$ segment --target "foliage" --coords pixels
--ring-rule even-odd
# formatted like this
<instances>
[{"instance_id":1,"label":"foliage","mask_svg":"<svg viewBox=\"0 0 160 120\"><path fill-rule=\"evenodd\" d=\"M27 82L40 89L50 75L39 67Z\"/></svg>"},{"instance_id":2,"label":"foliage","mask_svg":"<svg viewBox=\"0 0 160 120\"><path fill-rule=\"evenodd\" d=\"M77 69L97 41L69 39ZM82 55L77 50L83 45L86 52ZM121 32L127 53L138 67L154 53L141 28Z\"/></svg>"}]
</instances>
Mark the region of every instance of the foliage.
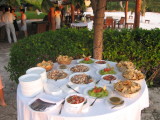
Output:
<instances>
[{"instance_id":1,"label":"foliage","mask_svg":"<svg viewBox=\"0 0 160 120\"><path fill-rule=\"evenodd\" d=\"M41 7L43 0L25 0L27 3L32 4L37 7L40 8L41 8Z\"/></svg>"},{"instance_id":2,"label":"foliage","mask_svg":"<svg viewBox=\"0 0 160 120\"><path fill-rule=\"evenodd\" d=\"M37 15L36 11L28 11L25 13L27 17L27 19L43 19L45 17L46 13L42 13L39 15ZM18 17L19 20L21 15L19 12L15 12L15 13Z\"/></svg>"},{"instance_id":3,"label":"foliage","mask_svg":"<svg viewBox=\"0 0 160 120\"><path fill-rule=\"evenodd\" d=\"M136 64L137 68L142 70L146 75L147 79L156 71L158 70L158 66L160 65L160 33L159 35L160 29L146 30L139 29L131 30L124 29L119 32L118 30L111 30L109 29L104 32L104 51L103 53L104 59L107 59L112 61L129 60L133 61Z\"/></svg>"},{"instance_id":4,"label":"foliage","mask_svg":"<svg viewBox=\"0 0 160 120\"><path fill-rule=\"evenodd\" d=\"M0 3L0 5L4 5L15 6L20 5L20 0L1 0Z\"/></svg>"},{"instance_id":5,"label":"foliage","mask_svg":"<svg viewBox=\"0 0 160 120\"><path fill-rule=\"evenodd\" d=\"M42 61L43 60L50 60L55 61L57 56L61 54L62 55L74 56L72 57L76 58L83 54L90 55L92 50L92 32L85 29L80 30L74 29L69 29L63 28L63 29L55 31L55 32L50 31L45 33L33 35L18 41L11 49L10 56L11 56L7 69L10 73L10 79L15 81L18 82L18 78L19 76L24 74L27 69L31 67L36 66L37 63Z\"/></svg>"},{"instance_id":6,"label":"foliage","mask_svg":"<svg viewBox=\"0 0 160 120\"><path fill-rule=\"evenodd\" d=\"M10 56L10 60L8 65L6 68L9 73L10 71L10 79L16 81L20 75L24 74L27 69L34 66L39 62L43 60L51 60L55 61L57 56L61 54L61 55L65 55L72 56L76 58L82 57L83 54L92 56L93 46L93 31L89 31L86 29L79 29L81 30L64 28L53 32L51 31L40 34L37 34L23 39L18 41L11 49ZM138 29L134 30L122 29L121 31L109 29L104 31L104 42L103 59L112 61L129 60L133 61L136 64L137 68L142 70L146 74L147 80L151 75L151 74L157 70L160 63L160 29L146 30Z\"/></svg>"},{"instance_id":7,"label":"foliage","mask_svg":"<svg viewBox=\"0 0 160 120\"><path fill-rule=\"evenodd\" d=\"M160 0L142 0L142 13L145 13L145 11L150 12L160 12ZM106 5L107 10L120 10L121 12L122 8L120 6L119 2L107 2L107 7ZM129 10L134 11L135 9L135 1L129 1ZM125 4L125 3L126 2L122 3Z\"/></svg>"}]
</instances>

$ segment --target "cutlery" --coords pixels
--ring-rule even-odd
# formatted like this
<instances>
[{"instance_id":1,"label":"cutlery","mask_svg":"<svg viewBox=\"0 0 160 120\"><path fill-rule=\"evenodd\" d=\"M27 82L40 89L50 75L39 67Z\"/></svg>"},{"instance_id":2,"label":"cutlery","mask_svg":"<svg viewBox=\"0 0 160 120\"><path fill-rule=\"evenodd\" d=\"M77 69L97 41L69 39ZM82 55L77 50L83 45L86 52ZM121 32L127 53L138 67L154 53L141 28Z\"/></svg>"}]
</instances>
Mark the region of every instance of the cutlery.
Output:
<instances>
[{"instance_id":1,"label":"cutlery","mask_svg":"<svg viewBox=\"0 0 160 120\"><path fill-rule=\"evenodd\" d=\"M71 89L75 91L76 93L80 93L74 89L69 85L67 84L66 86Z\"/></svg>"},{"instance_id":2,"label":"cutlery","mask_svg":"<svg viewBox=\"0 0 160 120\"><path fill-rule=\"evenodd\" d=\"M114 107L118 107L124 104L124 100L122 101L117 105L112 106L111 109L116 108Z\"/></svg>"},{"instance_id":3,"label":"cutlery","mask_svg":"<svg viewBox=\"0 0 160 120\"><path fill-rule=\"evenodd\" d=\"M99 79L98 82L97 80L95 84L97 84L101 81Z\"/></svg>"},{"instance_id":4,"label":"cutlery","mask_svg":"<svg viewBox=\"0 0 160 120\"><path fill-rule=\"evenodd\" d=\"M96 101L99 97L96 97L94 101L89 105L92 106L93 106Z\"/></svg>"},{"instance_id":5,"label":"cutlery","mask_svg":"<svg viewBox=\"0 0 160 120\"><path fill-rule=\"evenodd\" d=\"M86 100L83 104L81 108L80 113L82 111L83 107L87 102L87 98Z\"/></svg>"},{"instance_id":6,"label":"cutlery","mask_svg":"<svg viewBox=\"0 0 160 120\"><path fill-rule=\"evenodd\" d=\"M65 100L60 104L62 104L60 109L59 114L61 114L62 109L65 102Z\"/></svg>"}]
</instances>

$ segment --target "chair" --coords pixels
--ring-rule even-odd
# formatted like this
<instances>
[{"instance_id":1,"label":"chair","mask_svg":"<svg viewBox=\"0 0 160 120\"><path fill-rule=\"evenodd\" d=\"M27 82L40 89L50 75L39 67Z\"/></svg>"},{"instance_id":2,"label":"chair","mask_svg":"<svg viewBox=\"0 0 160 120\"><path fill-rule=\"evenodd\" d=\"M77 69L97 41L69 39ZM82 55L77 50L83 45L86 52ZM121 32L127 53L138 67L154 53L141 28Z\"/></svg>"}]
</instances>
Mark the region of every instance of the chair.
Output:
<instances>
[{"instance_id":1,"label":"chair","mask_svg":"<svg viewBox=\"0 0 160 120\"><path fill-rule=\"evenodd\" d=\"M104 24L104 29L109 28L113 28L114 26L114 21L112 17L107 17Z\"/></svg>"},{"instance_id":2,"label":"chair","mask_svg":"<svg viewBox=\"0 0 160 120\"><path fill-rule=\"evenodd\" d=\"M94 16L90 16L90 20L94 20Z\"/></svg>"},{"instance_id":3,"label":"chair","mask_svg":"<svg viewBox=\"0 0 160 120\"><path fill-rule=\"evenodd\" d=\"M127 28L133 29L134 25L134 23L126 23L126 28L129 29Z\"/></svg>"},{"instance_id":4,"label":"chair","mask_svg":"<svg viewBox=\"0 0 160 120\"><path fill-rule=\"evenodd\" d=\"M45 23L40 23L42 24L37 24L37 33L42 33L47 31L47 24Z\"/></svg>"},{"instance_id":5,"label":"chair","mask_svg":"<svg viewBox=\"0 0 160 120\"><path fill-rule=\"evenodd\" d=\"M124 26L125 21L125 17L121 17L121 18L118 22L118 27L119 29L121 24L122 25Z\"/></svg>"}]
</instances>

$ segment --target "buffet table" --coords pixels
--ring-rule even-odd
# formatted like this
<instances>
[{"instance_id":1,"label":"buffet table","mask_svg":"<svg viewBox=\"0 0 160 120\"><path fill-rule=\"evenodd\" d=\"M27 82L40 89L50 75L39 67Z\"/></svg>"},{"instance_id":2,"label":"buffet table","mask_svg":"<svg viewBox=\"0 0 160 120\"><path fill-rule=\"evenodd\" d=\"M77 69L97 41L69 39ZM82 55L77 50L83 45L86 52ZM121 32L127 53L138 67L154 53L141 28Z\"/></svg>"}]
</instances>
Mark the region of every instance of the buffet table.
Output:
<instances>
[{"instance_id":1,"label":"buffet table","mask_svg":"<svg viewBox=\"0 0 160 120\"><path fill-rule=\"evenodd\" d=\"M140 120L141 118L141 110L149 106L149 102L148 89L145 80L143 80L138 83L141 85L141 89L136 97L131 98L127 98L120 96L115 90L114 92L113 84L106 84L107 88L109 88L112 92L110 96L116 96L120 97L124 100L124 104L121 106L116 107L112 109L113 104L112 106L108 101L108 96L104 99L97 99L97 100L93 106L89 106L87 107L79 113L75 114L73 113L69 113L62 109L62 113L60 115L58 114L61 107L62 106L60 106L55 109L49 109L48 111L42 112L38 112L33 110L29 107L29 103L35 99L35 98L42 97L46 97L46 99L54 99L54 95L48 95L44 92L43 92L36 96L31 98L32 97L24 97L21 91L20 85L18 85L17 92L17 110L18 120L86 120L90 119L95 120ZM96 73L96 71L101 68L99 68L93 64L89 66L91 69L89 73L95 80L96 81L98 80L102 77ZM111 67L114 67L116 72L119 79L124 79L122 76L121 72L119 72L116 68L116 64L117 63L108 61ZM70 67L78 63L74 59L71 64L67 67ZM94 101L94 99L88 97L88 105ZM83 94L85 88L79 89L79 93ZM57 63L54 63L54 68L52 69L57 69L58 65ZM63 101L64 97L62 94L61 98ZM66 84L68 80L68 79L63 83ZM72 74L69 71L68 74ZM100 81L99 84L103 84Z\"/></svg>"}]
</instances>

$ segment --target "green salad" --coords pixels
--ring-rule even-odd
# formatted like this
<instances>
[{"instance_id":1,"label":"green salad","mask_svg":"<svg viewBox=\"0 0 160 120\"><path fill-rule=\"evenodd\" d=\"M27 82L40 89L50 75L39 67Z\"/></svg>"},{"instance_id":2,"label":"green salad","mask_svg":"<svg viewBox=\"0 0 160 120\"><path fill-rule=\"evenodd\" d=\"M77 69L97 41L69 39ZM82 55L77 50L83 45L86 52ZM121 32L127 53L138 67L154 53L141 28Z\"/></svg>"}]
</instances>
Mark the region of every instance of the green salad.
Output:
<instances>
[{"instance_id":1,"label":"green salad","mask_svg":"<svg viewBox=\"0 0 160 120\"><path fill-rule=\"evenodd\" d=\"M93 97L97 97L100 98L108 96L108 91L107 90L102 88L103 87L94 87L94 88L88 91L88 94Z\"/></svg>"},{"instance_id":2,"label":"green salad","mask_svg":"<svg viewBox=\"0 0 160 120\"><path fill-rule=\"evenodd\" d=\"M100 76L101 75L110 74L116 74L116 71L115 73L114 68L105 68L99 71Z\"/></svg>"},{"instance_id":3,"label":"green salad","mask_svg":"<svg viewBox=\"0 0 160 120\"><path fill-rule=\"evenodd\" d=\"M95 62L94 61L90 59L91 60L86 60L88 61L84 60L80 61L80 63L90 64Z\"/></svg>"}]
</instances>

